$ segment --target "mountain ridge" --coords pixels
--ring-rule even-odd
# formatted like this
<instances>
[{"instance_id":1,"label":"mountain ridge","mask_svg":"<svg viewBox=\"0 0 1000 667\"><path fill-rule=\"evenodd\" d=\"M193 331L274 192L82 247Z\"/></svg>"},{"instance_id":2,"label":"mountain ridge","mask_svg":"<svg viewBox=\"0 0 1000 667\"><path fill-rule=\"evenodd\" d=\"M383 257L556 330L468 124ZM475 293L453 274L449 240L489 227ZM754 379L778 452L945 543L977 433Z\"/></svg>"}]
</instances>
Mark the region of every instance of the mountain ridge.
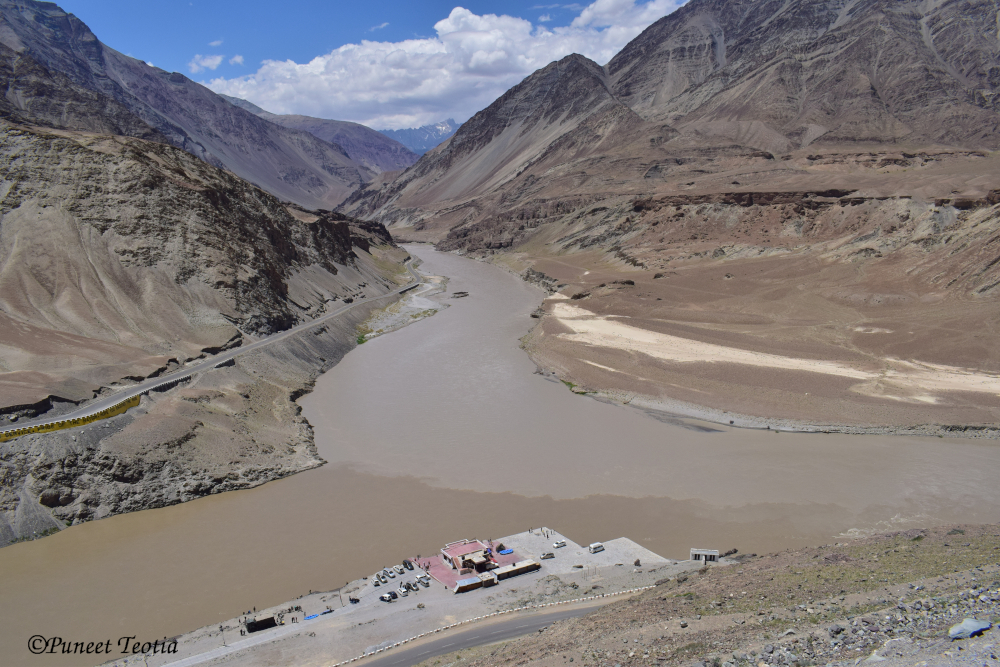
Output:
<instances>
[{"instance_id":1,"label":"mountain ridge","mask_svg":"<svg viewBox=\"0 0 1000 667\"><path fill-rule=\"evenodd\" d=\"M287 128L306 131L320 139L340 147L351 159L377 174L389 171L403 170L415 163L419 156L397 141L381 133L359 123L319 118L296 114L273 114L245 100L225 95L219 95L224 99L264 119Z\"/></svg>"},{"instance_id":2,"label":"mountain ridge","mask_svg":"<svg viewBox=\"0 0 1000 667\"><path fill-rule=\"evenodd\" d=\"M65 75L76 84L114 99L165 136L169 142L218 167L223 167L288 201L312 208L330 208L374 174L349 158L344 150L307 132L282 127L232 105L208 89L177 72L169 73L124 55L103 44L79 19L53 4L23 0L0 0L0 42L16 52L25 52L47 69Z\"/></svg>"}]
</instances>

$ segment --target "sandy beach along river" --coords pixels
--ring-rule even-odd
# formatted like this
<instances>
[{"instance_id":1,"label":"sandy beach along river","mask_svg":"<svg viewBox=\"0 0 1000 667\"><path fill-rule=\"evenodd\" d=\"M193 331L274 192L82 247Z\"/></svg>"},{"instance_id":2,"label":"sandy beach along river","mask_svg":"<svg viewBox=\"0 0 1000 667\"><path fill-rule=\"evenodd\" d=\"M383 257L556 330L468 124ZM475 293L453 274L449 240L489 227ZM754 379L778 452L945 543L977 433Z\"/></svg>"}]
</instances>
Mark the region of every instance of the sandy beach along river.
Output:
<instances>
[{"instance_id":1,"label":"sandy beach along river","mask_svg":"<svg viewBox=\"0 0 1000 667\"><path fill-rule=\"evenodd\" d=\"M449 277L445 311L362 345L318 381L314 392L300 400L327 466L255 488L79 525L52 537L0 549L0 664L79 664L78 660L28 654L31 635L57 635L76 641L100 641L132 635L150 641L232 617L249 608L276 604L312 590L329 590L408 555L433 553L447 540L510 534L546 524L582 543L626 536L667 557L685 557L690 546L765 552L800 544L830 542L852 533L952 522L1000 522L1000 446L994 442L934 438L797 434L733 429L687 421L662 421L640 411L573 394L561 384L540 376L518 344L544 294L495 267L416 245L409 250L425 260L421 271Z\"/></svg>"}]
</instances>

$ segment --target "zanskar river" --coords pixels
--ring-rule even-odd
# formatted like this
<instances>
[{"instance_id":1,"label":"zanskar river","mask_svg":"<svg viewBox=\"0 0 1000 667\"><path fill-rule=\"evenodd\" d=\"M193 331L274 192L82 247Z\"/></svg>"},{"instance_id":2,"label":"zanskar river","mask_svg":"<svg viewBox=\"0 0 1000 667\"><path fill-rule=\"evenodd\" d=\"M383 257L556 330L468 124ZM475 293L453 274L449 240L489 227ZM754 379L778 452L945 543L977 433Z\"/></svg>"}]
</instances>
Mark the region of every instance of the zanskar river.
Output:
<instances>
[{"instance_id":1,"label":"zanskar river","mask_svg":"<svg viewBox=\"0 0 1000 667\"><path fill-rule=\"evenodd\" d=\"M27 646L31 635L57 635L73 641L100 641L133 635L149 642L288 600L312 590L330 590L409 555L433 553L446 542L465 537L497 537L546 524L583 543L626 536L667 557L685 558L691 546L764 552L811 543L827 543L853 534L942 523L1000 521L1000 446L995 442L908 437L796 434L741 430L690 421L658 419L641 411L580 396L539 374L519 345L544 294L497 267L415 245L408 250L424 260L421 272L449 277L447 292L436 298L450 306L432 317L362 345L318 381L314 392L300 400L327 466L255 488L79 525L47 538L0 549L0 664L59 664L58 656L30 656ZM469 297L448 298L461 290Z\"/></svg>"}]
</instances>

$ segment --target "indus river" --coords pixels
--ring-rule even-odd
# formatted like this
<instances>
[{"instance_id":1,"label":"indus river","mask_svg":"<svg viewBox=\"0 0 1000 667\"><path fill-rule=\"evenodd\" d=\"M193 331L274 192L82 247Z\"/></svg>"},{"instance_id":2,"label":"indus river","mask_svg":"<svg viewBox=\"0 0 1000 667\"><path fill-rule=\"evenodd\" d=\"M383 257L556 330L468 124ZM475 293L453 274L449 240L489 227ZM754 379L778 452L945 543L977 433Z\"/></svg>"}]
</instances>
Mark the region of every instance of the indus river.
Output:
<instances>
[{"instance_id":1,"label":"indus river","mask_svg":"<svg viewBox=\"0 0 1000 667\"><path fill-rule=\"evenodd\" d=\"M1000 447L996 442L916 437L778 433L668 419L572 393L560 383L541 376L518 344L534 322L529 316L545 294L496 267L419 245L408 249L424 261L420 272L449 277L447 292L435 298L449 306L436 315L361 345L318 381L313 392L300 400L326 466L251 489L207 497L180 505L119 516L71 527L53 536L0 549L0 664L81 664L79 659L29 655L28 640L34 634L97 641L134 635L149 642L292 599L311 590L331 590L409 555L432 553L449 541L465 537L498 537L545 524L583 544L625 536L664 556L684 559L692 546L764 553L799 545L831 542L852 534L953 522L1000 522ZM469 297L448 298L460 290Z\"/></svg>"}]
</instances>

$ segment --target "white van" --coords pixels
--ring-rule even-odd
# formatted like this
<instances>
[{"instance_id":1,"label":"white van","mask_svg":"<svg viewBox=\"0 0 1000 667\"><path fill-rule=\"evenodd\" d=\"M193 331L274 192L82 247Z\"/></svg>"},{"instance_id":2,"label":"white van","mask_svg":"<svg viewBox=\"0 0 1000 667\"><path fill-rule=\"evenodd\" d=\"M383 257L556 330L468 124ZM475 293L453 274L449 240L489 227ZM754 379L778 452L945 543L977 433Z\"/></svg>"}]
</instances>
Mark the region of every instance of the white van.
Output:
<instances>
[{"instance_id":1,"label":"white van","mask_svg":"<svg viewBox=\"0 0 1000 667\"><path fill-rule=\"evenodd\" d=\"M597 553L603 551L604 551L604 546L601 542L596 542L589 545L588 549L591 554Z\"/></svg>"}]
</instances>

